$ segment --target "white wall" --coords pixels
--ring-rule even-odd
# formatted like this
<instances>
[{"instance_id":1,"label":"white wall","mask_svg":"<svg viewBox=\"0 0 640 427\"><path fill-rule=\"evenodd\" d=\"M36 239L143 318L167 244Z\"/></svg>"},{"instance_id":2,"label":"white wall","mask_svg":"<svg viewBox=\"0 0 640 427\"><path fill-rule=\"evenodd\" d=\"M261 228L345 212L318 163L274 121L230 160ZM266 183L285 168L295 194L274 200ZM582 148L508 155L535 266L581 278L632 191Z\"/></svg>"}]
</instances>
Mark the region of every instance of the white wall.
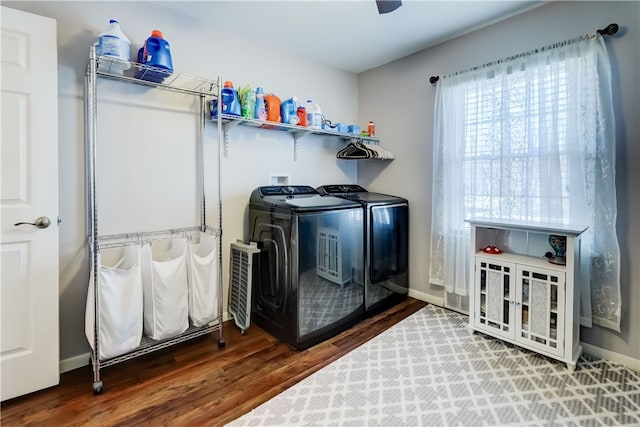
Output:
<instances>
[{"instance_id":1,"label":"white wall","mask_svg":"<svg viewBox=\"0 0 640 427\"><path fill-rule=\"evenodd\" d=\"M429 83L429 77L454 72L591 32L615 22L621 27L618 35L607 39L613 64L614 92L617 133L617 158L618 236L621 249L622 332L618 333L600 327L582 328L582 340L590 345L639 360L640 356L640 246L640 200L637 185L640 180L640 149L638 143L640 139L640 82L638 78L640 66L640 2L584 2L554 2L359 75L358 81L359 113L360 122L371 119L376 121L378 133L385 145L396 153L397 159L382 171L374 164L359 165L358 179L371 190L395 192L407 197L411 202L410 281L412 290L436 297L442 297L442 289L429 284L428 269L430 253L429 241L431 222L433 105L436 88Z\"/></svg>"},{"instance_id":2,"label":"white wall","mask_svg":"<svg viewBox=\"0 0 640 427\"><path fill-rule=\"evenodd\" d=\"M284 99L294 95L300 99L313 98L331 121L355 122L357 112L357 76L281 52L267 40L250 40L235 34L222 34L214 31L215 23L196 20L183 16L174 8L166 10L162 2L8 2L3 5L56 19L58 23L60 212L63 222L60 228L60 319L62 360L87 353L89 347L84 336L84 312L89 269L86 238L83 102L83 80L90 46L112 18L118 19L125 34L132 40L132 56L153 29L160 29L171 45L174 68L178 72L216 79L218 75L238 85L260 86ZM99 234L107 234L199 225L195 144L198 126L197 105L187 96L102 80L99 84L98 144ZM222 161L224 221L223 251L224 285L226 294L229 242L246 237L246 207L251 190L260 185L267 185L269 172L289 172L293 184L320 185L330 183L356 181L356 163L335 160L335 153L345 145L336 139L310 135L299 143L298 161L293 161L293 140L290 134L237 127L230 132L230 149ZM213 124L208 124L204 132L207 168L210 173L205 186L210 197L216 195L215 184L217 138ZM209 197L207 220L210 225L217 225L217 201Z\"/></svg>"}]
</instances>

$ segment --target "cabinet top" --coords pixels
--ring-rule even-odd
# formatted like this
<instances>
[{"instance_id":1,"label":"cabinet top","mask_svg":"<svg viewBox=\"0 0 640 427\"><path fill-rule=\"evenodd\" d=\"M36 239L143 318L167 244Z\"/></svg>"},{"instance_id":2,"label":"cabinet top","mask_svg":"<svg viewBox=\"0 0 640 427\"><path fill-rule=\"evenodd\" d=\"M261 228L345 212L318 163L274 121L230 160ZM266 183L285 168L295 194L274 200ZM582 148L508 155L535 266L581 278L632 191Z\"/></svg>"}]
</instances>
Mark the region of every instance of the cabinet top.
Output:
<instances>
[{"instance_id":1,"label":"cabinet top","mask_svg":"<svg viewBox=\"0 0 640 427\"><path fill-rule=\"evenodd\" d=\"M515 220L507 219L475 218L468 218L464 221L473 225L482 227L491 228L511 230L534 231L571 236L575 236L579 235L588 229L588 226L580 224L567 224L543 222Z\"/></svg>"}]
</instances>

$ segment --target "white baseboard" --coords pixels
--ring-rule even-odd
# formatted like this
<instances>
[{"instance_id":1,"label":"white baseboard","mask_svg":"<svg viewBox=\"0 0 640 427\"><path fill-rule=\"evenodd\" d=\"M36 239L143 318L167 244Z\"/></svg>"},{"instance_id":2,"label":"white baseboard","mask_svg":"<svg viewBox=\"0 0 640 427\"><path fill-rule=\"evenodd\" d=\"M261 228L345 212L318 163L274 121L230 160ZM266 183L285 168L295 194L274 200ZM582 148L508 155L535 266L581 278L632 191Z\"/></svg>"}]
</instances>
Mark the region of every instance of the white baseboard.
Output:
<instances>
[{"instance_id":1,"label":"white baseboard","mask_svg":"<svg viewBox=\"0 0 640 427\"><path fill-rule=\"evenodd\" d=\"M618 363L630 369L635 370L640 372L640 359L635 359L631 357L618 353L603 349L587 343L581 342L581 344L583 347L583 352L592 356L610 361L616 363Z\"/></svg>"},{"instance_id":2,"label":"white baseboard","mask_svg":"<svg viewBox=\"0 0 640 427\"><path fill-rule=\"evenodd\" d=\"M59 366L61 374L67 372L89 365L90 363L91 354L89 353L79 355L75 356L60 361L60 365Z\"/></svg>"},{"instance_id":3,"label":"white baseboard","mask_svg":"<svg viewBox=\"0 0 640 427\"><path fill-rule=\"evenodd\" d=\"M408 295L413 298L435 305L440 307L444 307L444 297L439 297L429 294L411 289L409 289Z\"/></svg>"}]
</instances>

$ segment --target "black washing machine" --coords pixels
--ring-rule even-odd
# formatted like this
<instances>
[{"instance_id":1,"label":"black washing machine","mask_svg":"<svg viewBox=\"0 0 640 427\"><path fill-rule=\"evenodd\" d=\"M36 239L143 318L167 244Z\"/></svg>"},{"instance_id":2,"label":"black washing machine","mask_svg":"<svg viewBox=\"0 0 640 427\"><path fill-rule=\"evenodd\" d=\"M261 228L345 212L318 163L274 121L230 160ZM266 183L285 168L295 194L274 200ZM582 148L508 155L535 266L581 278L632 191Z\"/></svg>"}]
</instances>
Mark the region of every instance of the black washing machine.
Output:
<instances>
[{"instance_id":1,"label":"black washing machine","mask_svg":"<svg viewBox=\"0 0 640 427\"><path fill-rule=\"evenodd\" d=\"M337 197L356 202L361 205L364 213L364 223L365 231L363 235L365 248L363 266L359 271L363 272L358 279L364 286L365 316L370 316L380 312L398 303L407 297L409 286L408 260L409 254L409 201L400 197L378 193L370 192L358 185L352 184L328 185L322 186L317 189L321 194L331 197Z\"/></svg>"},{"instance_id":2,"label":"black washing machine","mask_svg":"<svg viewBox=\"0 0 640 427\"><path fill-rule=\"evenodd\" d=\"M251 193L249 205L249 238L261 248L258 278L257 283L252 283L252 321L282 341L300 351L348 328L362 319L364 307L364 295L363 284L356 279L363 255L363 211L359 203L342 198L321 196L312 186L266 186L257 188Z\"/></svg>"}]
</instances>

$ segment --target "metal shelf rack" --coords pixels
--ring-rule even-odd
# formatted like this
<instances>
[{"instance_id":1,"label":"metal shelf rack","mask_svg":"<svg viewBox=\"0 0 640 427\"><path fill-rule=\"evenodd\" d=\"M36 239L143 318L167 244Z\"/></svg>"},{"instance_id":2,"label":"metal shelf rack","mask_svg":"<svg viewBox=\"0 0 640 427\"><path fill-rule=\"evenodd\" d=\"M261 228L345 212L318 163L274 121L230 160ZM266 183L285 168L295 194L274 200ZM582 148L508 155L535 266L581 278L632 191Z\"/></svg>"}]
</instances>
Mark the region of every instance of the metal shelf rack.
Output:
<instances>
[{"instance_id":1,"label":"metal shelf rack","mask_svg":"<svg viewBox=\"0 0 640 427\"><path fill-rule=\"evenodd\" d=\"M224 133L225 153L229 154L229 131L237 126L243 126L292 133L294 141L294 160L297 160L298 154L298 141L309 135L323 135L337 137L348 142L353 141L358 141L368 143L379 144L380 139L376 137L337 132L332 130L324 129L315 129L302 126L276 122L266 121L226 114L222 114L208 119L217 123L221 119Z\"/></svg>"},{"instance_id":2,"label":"metal shelf rack","mask_svg":"<svg viewBox=\"0 0 640 427\"><path fill-rule=\"evenodd\" d=\"M102 78L116 80L199 97L200 127L205 128L206 99L220 99L221 79L213 80L171 72L133 62L127 63L108 57L97 57L94 45L91 46L85 78L85 135L88 229L88 243L90 251L90 267L93 271L98 272L98 253L102 248L120 246L152 240L160 237L177 233L202 232L208 231L218 237L218 318L204 326L198 327L191 326L183 333L175 337L156 341L144 336L140 345L134 350L118 356L100 360L99 355L99 298L97 274L93 274L94 298L94 345L91 354L91 362L93 370L93 394L100 393L104 387L99 373L102 368L112 365L204 335L218 331L218 345L224 348L222 294L222 212L220 162L220 148L217 155L218 183L218 215L219 221L217 228L206 225L206 201L205 192L203 143L199 141L199 178L201 185L201 223L192 228L117 235L98 235L97 181L97 79ZM222 120L217 120L218 147L222 146ZM140 79L150 75L150 80L162 76L162 83ZM199 132L201 140L203 132Z\"/></svg>"}]
</instances>

